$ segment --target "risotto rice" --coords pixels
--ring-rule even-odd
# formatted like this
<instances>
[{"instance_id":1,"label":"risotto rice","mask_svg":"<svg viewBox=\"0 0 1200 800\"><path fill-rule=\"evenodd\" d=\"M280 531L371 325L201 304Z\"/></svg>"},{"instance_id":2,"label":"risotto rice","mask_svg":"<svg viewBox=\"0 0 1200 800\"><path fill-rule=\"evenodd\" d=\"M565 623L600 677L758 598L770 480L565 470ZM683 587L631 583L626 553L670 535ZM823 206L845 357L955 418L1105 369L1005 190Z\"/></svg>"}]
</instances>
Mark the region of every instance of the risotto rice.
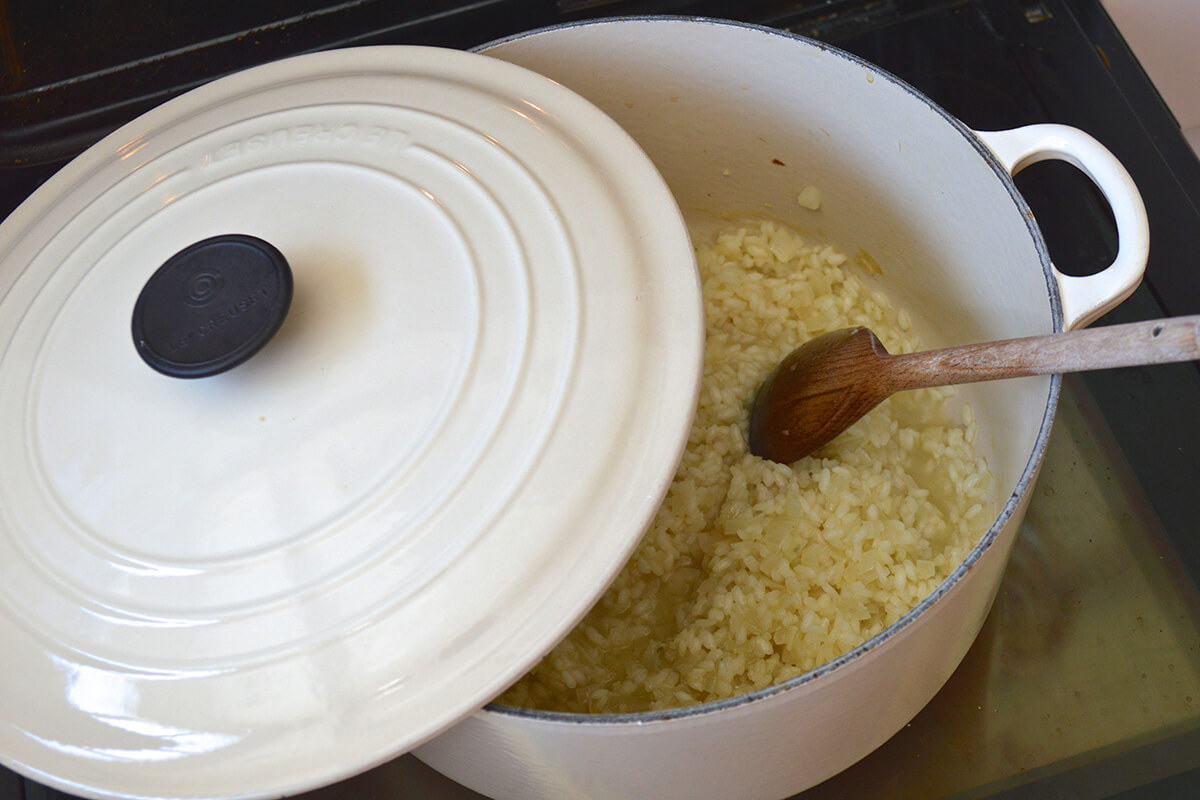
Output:
<instances>
[{"instance_id":1,"label":"risotto rice","mask_svg":"<svg viewBox=\"0 0 1200 800\"><path fill-rule=\"evenodd\" d=\"M990 475L973 446L976 426L968 406L951 422L947 389L906 392L890 398L828 446L788 467L751 456L745 443L749 404L759 383L790 350L822 332L858 325L870 326L892 353L911 352L921 346L906 314L864 283L847 257L829 246L807 244L795 231L766 220L728 229L696 247L706 303L707 329L704 372L697 413L680 466L655 520L625 568L588 616L534 669L500 698L501 704L586 713L626 713L685 706L734 696L797 676L857 646L898 619L934 589L968 553L994 516Z\"/></svg>"}]
</instances>

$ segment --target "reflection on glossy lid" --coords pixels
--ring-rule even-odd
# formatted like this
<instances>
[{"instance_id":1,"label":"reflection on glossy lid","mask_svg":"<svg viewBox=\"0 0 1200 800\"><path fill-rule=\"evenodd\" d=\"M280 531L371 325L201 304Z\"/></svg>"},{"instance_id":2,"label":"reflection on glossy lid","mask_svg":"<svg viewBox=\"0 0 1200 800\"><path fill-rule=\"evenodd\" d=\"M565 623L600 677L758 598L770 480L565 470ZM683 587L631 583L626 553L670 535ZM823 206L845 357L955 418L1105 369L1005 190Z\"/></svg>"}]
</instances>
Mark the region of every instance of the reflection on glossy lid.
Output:
<instances>
[{"instance_id":1,"label":"reflection on glossy lid","mask_svg":"<svg viewBox=\"0 0 1200 800\"><path fill-rule=\"evenodd\" d=\"M128 124L67 167L0 226L0 582L0 640L7 678L0 687L0 760L19 771L79 795L151 797L279 796L335 780L405 751L487 702L563 636L611 580L658 505L685 440L699 376L703 323L691 249L678 210L653 166L618 127L583 100L533 73L474 54L403 47L347 50L277 62L202 87ZM295 284L286 321L252 358L202 380L177 380L147 367L129 333L135 303L156 270L191 244L233 232L269 242L290 265ZM236 298L184 324L206 332L237 323ZM210 275L191 287L206 297L219 281Z\"/></svg>"}]
</instances>

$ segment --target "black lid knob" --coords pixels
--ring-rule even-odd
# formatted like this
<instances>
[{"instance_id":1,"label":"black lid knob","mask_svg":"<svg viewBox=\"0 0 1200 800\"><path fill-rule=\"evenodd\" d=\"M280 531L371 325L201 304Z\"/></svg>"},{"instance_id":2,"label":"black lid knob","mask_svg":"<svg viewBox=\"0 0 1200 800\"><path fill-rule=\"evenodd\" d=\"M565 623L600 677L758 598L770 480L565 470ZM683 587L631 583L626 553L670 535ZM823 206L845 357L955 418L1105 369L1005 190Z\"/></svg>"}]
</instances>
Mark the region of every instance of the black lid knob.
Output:
<instances>
[{"instance_id":1,"label":"black lid knob","mask_svg":"<svg viewBox=\"0 0 1200 800\"><path fill-rule=\"evenodd\" d=\"M281 326L292 300L293 276L284 256L271 244L250 235L232 234L210 238L187 247L166 261L146 282L135 305L132 320L133 343L144 361L155 370L172 377L197 378L218 374L242 363L264 346Z\"/></svg>"}]
</instances>

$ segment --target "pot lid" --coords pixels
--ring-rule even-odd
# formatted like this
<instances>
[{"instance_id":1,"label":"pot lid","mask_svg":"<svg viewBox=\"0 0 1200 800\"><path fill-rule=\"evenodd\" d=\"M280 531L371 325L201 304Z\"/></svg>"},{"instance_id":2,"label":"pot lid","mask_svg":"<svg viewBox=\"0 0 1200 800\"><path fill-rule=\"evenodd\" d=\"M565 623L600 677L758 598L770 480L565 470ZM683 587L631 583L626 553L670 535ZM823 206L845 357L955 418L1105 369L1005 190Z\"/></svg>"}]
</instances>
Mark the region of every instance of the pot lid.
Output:
<instances>
[{"instance_id":1,"label":"pot lid","mask_svg":"<svg viewBox=\"0 0 1200 800\"><path fill-rule=\"evenodd\" d=\"M329 783L405 752L492 699L563 637L614 577L658 507L686 439L701 369L702 313L692 251L678 208L651 162L618 126L583 99L532 72L480 55L424 47L378 47L304 55L227 77L170 101L112 134L67 166L0 225L0 653L0 757L13 769L70 792L96 797L274 797ZM192 375L197 364L223 360L206 378Z\"/></svg>"}]
</instances>

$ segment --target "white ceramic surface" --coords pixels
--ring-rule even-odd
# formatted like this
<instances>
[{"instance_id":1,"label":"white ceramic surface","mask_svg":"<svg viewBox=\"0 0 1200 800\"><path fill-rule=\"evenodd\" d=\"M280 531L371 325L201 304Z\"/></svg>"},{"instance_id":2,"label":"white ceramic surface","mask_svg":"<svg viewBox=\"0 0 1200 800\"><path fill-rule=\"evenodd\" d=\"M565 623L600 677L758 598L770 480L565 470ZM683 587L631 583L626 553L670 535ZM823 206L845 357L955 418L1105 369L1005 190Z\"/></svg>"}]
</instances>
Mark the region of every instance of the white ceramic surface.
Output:
<instances>
[{"instance_id":1,"label":"white ceramic surface","mask_svg":"<svg viewBox=\"0 0 1200 800\"><path fill-rule=\"evenodd\" d=\"M44 783L89 797L268 797L329 783L397 755L481 706L530 666L564 634L612 579L659 503L686 437L700 369L702 313L692 251L678 208L652 164L624 132L585 100L534 73L475 54L404 46L350 50L294 58L228 77L172 101L115 132L61 171L0 226L0 654L0 761ZM225 233L253 234L274 244L291 263L296 287L290 315L275 338L247 363L202 381L167 378L143 365L133 347L129 318L141 287L162 262L194 241Z\"/></svg>"},{"instance_id":2,"label":"white ceramic surface","mask_svg":"<svg viewBox=\"0 0 1200 800\"><path fill-rule=\"evenodd\" d=\"M484 48L487 53L539 71L588 97L628 130L654 160L694 225L753 212L779 218L852 254L867 253L883 268L879 282L897 302L923 316L927 342L950 344L1037 334L1085 323L1123 298L1139 280L1147 255L1146 215L1128 175L1103 148L1081 132L1051 126L977 135L906 86L862 61L815 42L749 26L687 19L627 19L562 27L521 36ZM416 751L419 758L479 793L506 800L601 800L676 797L692 800L776 800L814 785L868 754L912 718L948 678L974 640L992 602L1042 457L1058 394L1058 378L1030 378L971 387L970 398L981 426L981 443L999 483L1001 514L969 557L935 593L894 626L840 658L786 684L733 700L670 712L623 716L549 714L490 706ZM1122 237L1115 266L1087 280L1066 280L1053 268L1031 213L1011 182L1010 172L1041 158L1069 158L1095 178L1112 203ZM796 202L799 191L818 186L823 200L815 213Z\"/></svg>"}]
</instances>

